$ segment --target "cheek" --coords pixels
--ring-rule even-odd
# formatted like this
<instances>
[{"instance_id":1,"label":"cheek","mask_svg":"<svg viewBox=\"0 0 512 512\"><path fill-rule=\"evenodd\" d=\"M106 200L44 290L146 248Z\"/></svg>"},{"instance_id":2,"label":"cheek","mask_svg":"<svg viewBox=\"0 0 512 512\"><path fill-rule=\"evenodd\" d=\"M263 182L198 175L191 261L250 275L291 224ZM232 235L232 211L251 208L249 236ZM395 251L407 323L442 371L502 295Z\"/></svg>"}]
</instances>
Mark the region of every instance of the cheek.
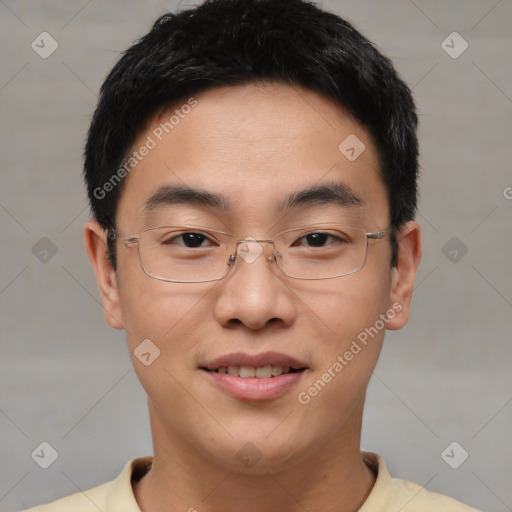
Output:
<instances>
[{"instance_id":1,"label":"cheek","mask_svg":"<svg viewBox=\"0 0 512 512\"><path fill-rule=\"evenodd\" d=\"M133 366L141 384L152 401L159 404L172 403L174 408L187 406L182 401L188 399L179 383L187 382L190 378L190 370L196 370L194 352L198 350L197 327L208 318L204 309L206 301L202 299L206 291L199 293L189 285L163 282L145 276L124 287L120 296L127 341Z\"/></svg>"},{"instance_id":2,"label":"cheek","mask_svg":"<svg viewBox=\"0 0 512 512\"><path fill-rule=\"evenodd\" d=\"M359 288L349 286L331 294L323 293L322 321L329 325L331 332L330 336L318 340L318 356L317 363L309 377L297 391L297 402L308 411L305 421L310 422L316 429L320 424L327 434L333 430L341 428L352 410L360 400L364 394L381 351L385 330L385 324L381 318L381 314L386 314L388 307L385 295L378 286Z\"/></svg>"},{"instance_id":3,"label":"cheek","mask_svg":"<svg viewBox=\"0 0 512 512\"><path fill-rule=\"evenodd\" d=\"M145 339L150 339L158 346L161 351L162 360L169 359L181 351L190 349L193 334L197 331L197 326L207 318L207 313L205 309L208 302L204 299L211 287L206 284L184 284L164 282L148 277L141 271L137 274L133 274L129 280L123 275L123 285L120 289L120 300L127 339L131 352Z\"/></svg>"},{"instance_id":4,"label":"cheek","mask_svg":"<svg viewBox=\"0 0 512 512\"><path fill-rule=\"evenodd\" d=\"M357 337L360 332L374 324L381 314L387 310L389 302L390 286L390 276L383 270L378 272L369 265L363 268L360 272L339 278L325 281L315 288L309 286L296 291L301 300L305 314L311 317L310 324L315 323L318 328L318 333L325 333L327 345L334 345L337 350L343 349L346 344Z\"/></svg>"},{"instance_id":5,"label":"cheek","mask_svg":"<svg viewBox=\"0 0 512 512\"><path fill-rule=\"evenodd\" d=\"M360 272L332 281L314 298L323 320L330 327L331 334L322 344L320 367L315 369L314 378L308 380L308 387L302 401L310 400L308 407L327 424L338 423L344 419L341 412L350 410L367 387L381 350L386 327L386 320L391 320L395 312L390 310L389 301L391 286L391 276L385 247L381 247L381 252L368 257L366 264Z\"/></svg>"}]
</instances>

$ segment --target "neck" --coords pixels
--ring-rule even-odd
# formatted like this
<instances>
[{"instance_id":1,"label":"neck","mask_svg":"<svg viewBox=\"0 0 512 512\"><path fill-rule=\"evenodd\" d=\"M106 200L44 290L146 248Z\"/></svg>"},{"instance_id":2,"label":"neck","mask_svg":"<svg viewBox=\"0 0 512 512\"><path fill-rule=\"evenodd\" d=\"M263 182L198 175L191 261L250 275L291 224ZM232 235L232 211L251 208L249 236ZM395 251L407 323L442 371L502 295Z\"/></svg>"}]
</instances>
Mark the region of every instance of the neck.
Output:
<instances>
[{"instance_id":1,"label":"neck","mask_svg":"<svg viewBox=\"0 0 512 512\"><path fill-rule=\"evenodd\" d=\"M243 472L223 464L221 460L215 460L198 451L185 440L168 433L156 419L154 411L150 411L155 452L151 469L144 478L134 484L134 494L142 512L195 512L214 512L234 510L243 510L247 512L274 512L281 509L290 512L303 512L307 510L321 510L327 512L356 512L364 503L375 483L375 476L361 458L360 438L363 402L353 411L357 420L354 425L347 425L339 435L297 458L293 465L280 465L278 470L262 468L256 473L257 464L251 471Z\"/></svg>"}]
</instances>

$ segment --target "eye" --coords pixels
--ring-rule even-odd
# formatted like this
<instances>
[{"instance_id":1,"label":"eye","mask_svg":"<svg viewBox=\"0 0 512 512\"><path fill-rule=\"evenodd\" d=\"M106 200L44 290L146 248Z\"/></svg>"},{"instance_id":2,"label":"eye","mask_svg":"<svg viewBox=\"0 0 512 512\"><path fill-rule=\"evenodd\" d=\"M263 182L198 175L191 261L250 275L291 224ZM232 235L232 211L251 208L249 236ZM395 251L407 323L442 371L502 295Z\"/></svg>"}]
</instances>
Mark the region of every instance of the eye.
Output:
<instances>
[{"instance_id":1,"label":"eye","mask_svg":"<svg viewBox=\"0 0 512 512\"><path fill-rule=\"evenodd\" d=\"M172 233L169 237L162 239L162 244L167 245L176 245L183 246L187 248L196 248L203 247L207 246L202 244L212 241L204 234L196 232L184 232L186 233L178 234Z\"/></svg>"},{"instance_id":2,"label":"eye","mask_svg":"<svg viewBox=\"0 0 512 512\"><path fill-rule=\"evenodd\" d=\"M310 247L325 247L336 244L344 244L349 243L349 238L340 232L336 235L324 232L311 232L299 238L294 244L295 245Z\"/></svg>"}]
</instances>

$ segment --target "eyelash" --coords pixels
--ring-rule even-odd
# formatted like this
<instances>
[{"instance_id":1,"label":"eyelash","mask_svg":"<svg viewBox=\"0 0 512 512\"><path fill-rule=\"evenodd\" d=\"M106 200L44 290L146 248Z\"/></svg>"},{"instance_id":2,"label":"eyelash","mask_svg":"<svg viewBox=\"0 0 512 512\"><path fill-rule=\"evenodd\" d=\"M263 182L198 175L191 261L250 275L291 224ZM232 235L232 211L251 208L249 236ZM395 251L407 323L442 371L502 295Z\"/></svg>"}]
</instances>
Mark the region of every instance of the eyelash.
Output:
<instances>
[{"instance_id":1,"label":"eyelash","mask_svg":"<svg viewBox=\"0 0 512 512\"><path fill-rule=\"evenodd\" d=\"M306 238L307 236L319 234L324 235L328 237L336 239L342 243L348 243L349 241L347 237L341 238L333 234L322 231L311 231L303 234L296 239L293 244L294 246L299 241ZM169 245L175 240L189 234L198 235L205 237L205 240L209 240L212 241L209 236L203 233L191 231L176 235L161 242L165 245ZM188 247L184 244L176 244L181 246ZM314 246L307 246L310 247L316 247ZM325 245L321 247L326 247Z\"/></svg>"}]
</instances>

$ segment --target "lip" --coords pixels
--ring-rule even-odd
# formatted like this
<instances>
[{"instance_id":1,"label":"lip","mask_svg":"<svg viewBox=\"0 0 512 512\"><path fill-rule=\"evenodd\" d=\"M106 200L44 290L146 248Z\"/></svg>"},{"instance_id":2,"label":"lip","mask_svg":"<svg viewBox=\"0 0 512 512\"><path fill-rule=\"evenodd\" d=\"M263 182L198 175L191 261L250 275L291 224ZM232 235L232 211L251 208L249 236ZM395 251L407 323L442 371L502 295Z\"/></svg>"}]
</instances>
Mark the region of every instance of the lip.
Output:
<instances>
[{"instance_id":1,"label":"lip","mask_svg":"<svg viewBox=\"0 0 512 512\"><path fill-rule=\"evenodd\" d=\"M275 399L297 386L305 371L294 373L282 374L276 377L266 378L261 379L256 377L246 378L238 377L227 374L221 374L216 372L208 371L203 368L201 371L211 383L219 388L223 391L238 399L249 401L266 401Z\"/></svg>"},{"instance_id":2,"label":"lip","mask_svg":"<svg viewBox=\"0 0 512 512\"><path fill-rule=\"evenodd\" d=\"M222 366L246 366L256 368L271 365L289 366L294 369L307 368L307 365L288 355L276 352L267 352L251 355L252 354L238 352L224 355L204 364L200 364L200 368L205 368L209 370L215 370Z\"/></svg>"},{"instance_id":3,"label":"lip","mask_svg":"<svg viewBox=\"0 0 512 512\"><path fill-rule=\"evenodd\" d=\"M309 367L297 359L286 354L275 352L268 352L257 354L252 354L238 352L224 355L203 364L199 368L212 385L235 398L248 401L266 401L276 399L297 386L306 371ZM282 374L276 377L264 378L251 377L247 378L218 373L210 370L215 370L222 366L246 366L255 368L271 365L287 366L296 370L303 369L304 371Z\"/></svg>"}]
</instances>

